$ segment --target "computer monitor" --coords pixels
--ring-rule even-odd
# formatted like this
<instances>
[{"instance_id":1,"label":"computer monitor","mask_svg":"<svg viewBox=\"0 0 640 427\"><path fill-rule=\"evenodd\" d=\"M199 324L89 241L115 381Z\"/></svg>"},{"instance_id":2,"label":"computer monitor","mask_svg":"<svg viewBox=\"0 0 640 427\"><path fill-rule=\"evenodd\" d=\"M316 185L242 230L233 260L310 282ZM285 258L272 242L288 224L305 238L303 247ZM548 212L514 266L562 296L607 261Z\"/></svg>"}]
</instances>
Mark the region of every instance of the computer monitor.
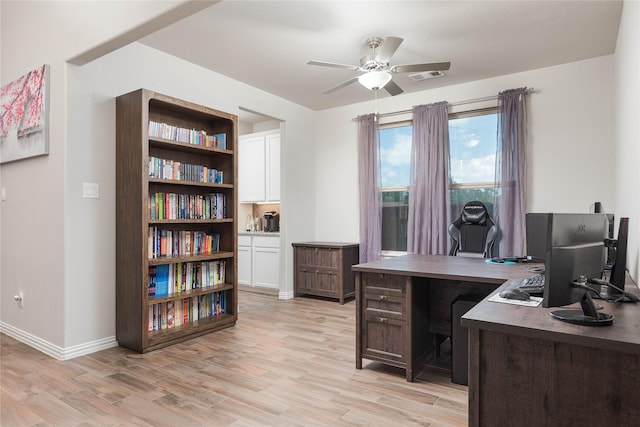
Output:
<instances>
[{"instance_id":1,"label":"computer monitor","mask_svg":"<svg viewBox=\"0 0 640 427\"><path fill-rule=\"evenodd\" d=\"M607 216L609 223L609 237L610 241L605 242L607 249L607 254L606 269L610 270L611 269L615 259L616 249L612 239L614 239L615 218L614 214L610 213L606 213L605 211L601 202L596 202L592 205L593 207L593 213L605 213Z\"/></svg>"},{"instance_id":2,"label":"computer monitor","mask_svg":"<svg viewBox=\"0 0 640 427\"><path fill-rule=\"evenodd\" d=\"M608 221L605 214L528 213L526 217L527 251L535 259L545 260L545 285L543 293L543 307L559 307L581 301L582 310L561 310L552 312L553 316L562 320L580 324L601 324L606 321L610 322L612 317L603 313L598 313L589 294L592 290L586 284L589 279L600 279L603 275L605 263L605 241L608 235Z\"/></svg>"},{"instance_id":3,"label":"computer monitor","mask_svg":"<svg viewBox=\"0 0 640 427\"><path fill-rule=\"evenodd\" d=\"M611 297L617 298L624 294L625 277L626 269L627 246L628 234L629 218L620 218L617 241L614 242L615 248L615 255L609 279L609 286L607 286L607 295Z\"/></svg>"}]
</instances>

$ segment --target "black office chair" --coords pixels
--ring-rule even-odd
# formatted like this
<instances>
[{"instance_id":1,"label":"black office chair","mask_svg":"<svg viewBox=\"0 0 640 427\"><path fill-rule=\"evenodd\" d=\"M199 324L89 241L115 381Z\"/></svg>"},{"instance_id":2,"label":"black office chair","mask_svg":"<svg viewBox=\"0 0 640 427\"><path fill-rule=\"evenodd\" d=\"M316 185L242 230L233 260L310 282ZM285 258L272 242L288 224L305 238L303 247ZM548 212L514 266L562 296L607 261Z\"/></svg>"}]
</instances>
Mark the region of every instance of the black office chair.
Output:
<instances>
[{"instance_id":1,"label":"black office chair","mask_svg":"<svg viewBox=\"0 0 640 427\"><path fill-rule=\"evenodd\" d=\"M448 232L452 239L452 245L449 255L458 256L478 257L489 258L493 258L493 247L497 234L497 226L490 216L484 203L477 201L472 201L465 204L460 215L448 228Z\"/></svg>"}]
</instances>

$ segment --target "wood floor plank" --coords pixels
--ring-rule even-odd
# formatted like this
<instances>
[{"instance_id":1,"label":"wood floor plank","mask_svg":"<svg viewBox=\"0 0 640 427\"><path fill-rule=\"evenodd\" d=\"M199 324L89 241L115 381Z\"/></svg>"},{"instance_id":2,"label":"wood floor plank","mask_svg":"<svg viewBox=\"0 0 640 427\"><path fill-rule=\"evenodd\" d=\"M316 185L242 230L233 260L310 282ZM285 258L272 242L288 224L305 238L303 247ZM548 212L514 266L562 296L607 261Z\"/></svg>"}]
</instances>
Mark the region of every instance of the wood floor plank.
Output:
<instances>
[{"instance_id":1,"label":"wood floor plank","mask_svg":"<svg viewBox=\"0 0 640 427\"><path fill-rule=\"evenodd\" d=\"M362 370L355 369L355 304L353 300L341 305L334 301L304 297L283 301L274 296L247 292L239 292L240 314L236 326L148 353L140 354L118 347L65 361L55 360L5 335L0 335L0 425L9 427L134 425L139 426L317 426L413 426L454 427L467 425L468 387L450 383L450 371L440 368L430 368L418 374L414 383L407 383L404 370L365 360Z\"/></svg>"}]
</instances>

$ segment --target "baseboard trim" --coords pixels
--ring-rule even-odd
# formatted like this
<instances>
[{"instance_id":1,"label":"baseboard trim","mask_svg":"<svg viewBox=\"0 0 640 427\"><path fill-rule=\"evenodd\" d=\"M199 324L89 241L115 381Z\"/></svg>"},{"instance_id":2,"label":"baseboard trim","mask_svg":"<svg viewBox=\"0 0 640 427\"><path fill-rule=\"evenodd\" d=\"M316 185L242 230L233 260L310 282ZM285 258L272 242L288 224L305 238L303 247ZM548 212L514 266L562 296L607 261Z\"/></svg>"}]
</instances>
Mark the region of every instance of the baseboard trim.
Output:
<instances>
[{"instance_id":1,"label":"baseboard trim","mask_svg":"<svg viewBox=\"0 0 640 427\"><path fill-rule=\"evenodd\" d=\"M0 332L9 336L45 354L58 360L67 360L99 351L118 346L118 343L114 336L65 348L58 346L32 334L26 332L4 322L0 322Z\"/></svg>"},{"instance_id":2,"label":"baseboard trim","mask_svg":"<svg viewBox=\"0 0 640 427\"><path fill-rule=\"evenodd\" d=\"M294 291L292 290L290 291L280 291L279 294L279 299L286 300L295 298L294 297Z\"/></svg>"}]
</instances>

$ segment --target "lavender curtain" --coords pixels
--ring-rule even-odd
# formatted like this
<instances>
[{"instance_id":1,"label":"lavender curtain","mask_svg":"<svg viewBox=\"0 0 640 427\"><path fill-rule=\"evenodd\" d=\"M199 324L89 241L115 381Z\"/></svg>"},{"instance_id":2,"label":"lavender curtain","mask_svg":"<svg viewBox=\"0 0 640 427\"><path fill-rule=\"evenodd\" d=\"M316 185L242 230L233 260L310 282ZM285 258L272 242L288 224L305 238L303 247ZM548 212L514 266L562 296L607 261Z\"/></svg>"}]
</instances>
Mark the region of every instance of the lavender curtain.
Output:
<instances>
[{"instance_id":1,"label":"lavender curtain","mask_svg":"<svg viewBox=\"0 0 640 427\"><path fill-rule=\"evenodd\" d=\"M378 145L378 123L375 113L357 117L358 127L358 153L360 209L360 262L362 263L376 260L380 258L381 246L382 205L379 176Z\"/></svg>"},{"instance_id":2,"label":"lavender curtain","mask_svg":"<svg viewBox=\"0 0 640 427\"><path fill-rule=\"evenodd\" d=\"M447 229L450 221L450 205L449 182L450 178L448 118L447 101L433 104L418 106L413 108L413 135L411 155L411 162L407 240L407 249L408 253L427 254L447 254L449 242Z\"/></svg>"},{"instance_id":3,"label":"lavender curtain","mask_svg":"<svg viewBox=\"0 0 640 427\"><path fill-rule=\"evenodd\" d=\"M527 125L526 88L518 88L500 92L498 98L498 146L496 156L496 183L497 189L494 204L494 218L499 229L498 251L501 256L525 256L525 227L526 165Z\"/></svg>"}]
</instances>

